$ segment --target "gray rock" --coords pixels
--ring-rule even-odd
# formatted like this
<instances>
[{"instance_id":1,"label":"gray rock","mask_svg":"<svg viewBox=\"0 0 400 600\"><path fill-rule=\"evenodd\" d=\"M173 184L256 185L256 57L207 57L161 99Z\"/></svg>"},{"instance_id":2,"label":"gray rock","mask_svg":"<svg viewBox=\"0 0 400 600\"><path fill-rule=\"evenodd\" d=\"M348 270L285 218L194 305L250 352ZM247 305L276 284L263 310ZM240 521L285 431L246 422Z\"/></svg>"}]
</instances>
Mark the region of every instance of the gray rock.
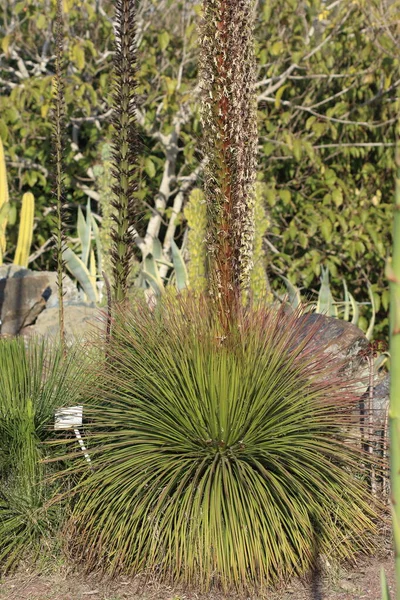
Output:
<instances>
[{"instance_id":1,"label":"gray rock","mask_svg":"<svg viewBox=\"0 0 400 600\"><path fill-rule=\"evenodd\" d=\"M308 313L298 317L303 325L300 331L300 339L304 339L308 335L312 334L308 347L319 351L326 355L327 359L342 363L342 368L345 373L357 379L359 386L360 395L367 389L368 385L369 368L366 360L360 356L360 352L368 348L369 342L363 331L356 326L346 321L315 313Z\"/></svg>"},{"instance_id":2,"label":"gray rock","mask_svg":"<svg viewBox=\"0 0 400 600\"><path fill-rule=\"evenodd\" d=\"M304 324L303 338L312 330L314 334L309 346L315 348L320 348L323 353L337 361L343 361L343 372L355 378L360 399L360 412L367 411L369 396L369 382L370 368L366 359L362 357L359 353L369 347L369 341L363 332L357 327L345 321L314 313L304 315L300 317ZM389 401L389 394L390 376L386 375L381 381L375 383L372 398L372 419L376 429L383 428L386 420Z\"/></svg>"},{"instance_id":3,"label":"gray rock","mask_svg":"<svg viewBox=\"0 0 400 600\"><path fill-rule=\"evenodd\" d=\"M22 328L32 324L49 303L53 303L57 296L56 272L37 272L14 265L1 265L0 270L0 307L1 335L17 335ZM65 275L64 279L65 287L65 298L66 302L78 300L78 293L76 287L69 277Z\"/></svg>"},{"instance_id":4,"label":"gray rock","mask_svg":"<svg viewBox=\"0 0 400 600\"><path fill-rule=\"evenodd\" d=\"M105 321L104 314L99 308L82 303L78 304L69 304L65 305L64 310L65 328L67 343L71 344L76 340L84 341L99 332L105 332ZM24 328L21 332L24 337L28 338L32 336L49 338L55 340L59 338L59 312L57 307L52 307L45 310L39 315L35 324Z\"/></svg>"}]
</instances>

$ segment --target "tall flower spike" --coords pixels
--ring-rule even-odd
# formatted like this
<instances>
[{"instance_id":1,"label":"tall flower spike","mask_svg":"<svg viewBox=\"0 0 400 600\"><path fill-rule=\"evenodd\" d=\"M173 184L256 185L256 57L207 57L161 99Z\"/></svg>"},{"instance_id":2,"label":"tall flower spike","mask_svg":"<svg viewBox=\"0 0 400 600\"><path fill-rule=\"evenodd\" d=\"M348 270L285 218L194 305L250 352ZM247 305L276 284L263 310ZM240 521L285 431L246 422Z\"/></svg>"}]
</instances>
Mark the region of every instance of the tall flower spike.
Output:
<instances>
[{"instance_id":1,"label":"tall flower spike","mask_svg":"<svg viewBox=\"0 0 400 600\"><path fill-rule=\"evenodd\" d=\"M113 102L114 109L113 120L114 128L113 151L113 165L112 172L114 179L112 188L114 196L113 205L117 211L113 216L114 223L111 234L112 240L111 259L113 271L113 284L115 301L120 302L127 298L128 281L134 253L133 235L139 211L139 204L135 194L137 190L137 170L139 143L135 117L136 103L136 80L137 60L136 53L135 0L116 0L115 23L114 91Z\"/></svg>"},{"instance_id":2,"label":"tall flower spike","mask_svg":"<svg viewBox=\"0 0 400 600\"><path fill-rule=\"evenodd\" d=\"M254 188L257 158L257 120L254 88L255 80L255 61L253 31L253 0L203 0L203 19L201 37L200 79L202 90L202 117L204 148L208 161L205 177L205 190L207 206L207 220L208 274L210 293L218 301L224 321L229 321L241 297L241 292L249 287L254 240Z\"/></svg>"},{"instance_id":3,"label":"tall flower spike","mask_svg":"<svg viewBox=\"0 0 400 600\"><path fill-rule=\"evenodd\" d=\"M57 267L57 280L59 307L59 320L60 340L63 356L66 352L63 292L64 263L63 258L64 237L63 222L64 186L63 164L64 144L63 138L64 130L65 108L64 88L62 74L64 32L63 11L62 0L57 0L56 13L56 41L55 39L56 46L55 73L53 89L54 90L53 101L53 140L55 152L55 175L54 173L55 185L54 194L56 202L56 215L54 229L54 233L56 245Z\"/></svg>"}]
</instances>

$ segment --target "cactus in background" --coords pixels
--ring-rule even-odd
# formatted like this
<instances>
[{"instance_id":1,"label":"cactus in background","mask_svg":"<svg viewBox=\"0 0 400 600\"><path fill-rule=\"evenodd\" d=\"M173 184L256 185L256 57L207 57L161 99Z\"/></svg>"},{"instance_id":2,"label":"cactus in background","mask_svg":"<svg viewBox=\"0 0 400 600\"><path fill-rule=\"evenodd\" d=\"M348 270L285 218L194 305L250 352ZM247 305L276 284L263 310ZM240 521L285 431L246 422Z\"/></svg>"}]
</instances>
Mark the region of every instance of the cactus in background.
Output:
<instances>
[{"instance_id":1,"label":"cactus in background","mask_svg":"<svg viewBox=\"0 0 400 600\"><path fill-rule=\"evenodd\" d=\"M187 220L189 228L187 241L188 261L187 269L190 288L196 292L200 293L205 291L207 287L206 274L206 253L205 240L207 221L207 210L203 191L195 187L190 193L188 202L184 210L184 215Z\"/></svg>"},{"instance_id":2,"label":"cactus in background","mask_svg":"<svg viewBox=\"0 0 400 600\"><path fill-rule=\"evenodd\" d=\"M393 231L393 241L392 258L388 260L387 273L390 284L390 354L391 358L390 379L390 403L389 414L390 444L391 448L390 455L391 487L392 519L395 557L396 593L396 599L400 600L400 141L396 149L396 170L395 203ZM384 573L382 573L382 600L389 600L390 596L388 587Z\"/></svg>"},{"instance_id":3,"label":"cactus in background","mask_svg":"<svg viewBox=\"0 0 400 600\"><path fill-rule=\"evenodd\" d=\"M199 74L202 91L201 119L203 127L204 153L208 159L205 169L205 194L207 210L207 277L210 293L218 305L222 321L227 328L241 301L242 292L249 289L253 260L254 232L254 188L257 158L257 125L255 87L256 71L253 34L254 4L252 0L203 0L203 20L200 38L201 53Z\"/></svg>"},{"instance_id":4,"label":"cactus in background","mask_svg":"<svg viewBox=\"0 0 400 600\"><path fill-rule=\"evenodd\" d=\"M6 240L5 233L6 227L9 208L9 199L6 168L3 144L0 137L0 265L3 264L3 258L6 248Z\"/></svg>"},{"instance_id":5,"label":"cactus in background","mask_svg":"<svg viewBox=\"0 0 400 600\"><path fill-rule=\"evenodd\" d=\"M13 263L24 267L28 267L28 259L33 236L34 214L34 209L35 203L33 193L28 192L23 195L20 219L20 224L18 236L18 240Z\"/></svg>"}]
</instances>

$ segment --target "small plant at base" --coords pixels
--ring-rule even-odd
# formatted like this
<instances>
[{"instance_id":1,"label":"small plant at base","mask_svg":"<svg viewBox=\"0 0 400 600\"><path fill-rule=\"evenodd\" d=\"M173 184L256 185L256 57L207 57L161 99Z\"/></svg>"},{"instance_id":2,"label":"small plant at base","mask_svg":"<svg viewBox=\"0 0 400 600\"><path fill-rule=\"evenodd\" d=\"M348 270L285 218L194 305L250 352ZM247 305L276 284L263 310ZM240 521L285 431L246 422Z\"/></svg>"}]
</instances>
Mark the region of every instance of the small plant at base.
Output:
<instances>
[{"instance_id":1,"label":"small plant at base","mask_svg":"<svg viewBox=\"0 0 400 600\"><path fill-rule=\"evenodd\" d=\"M55 547L51 539L60 523L66 506L56 502L50 507L46 505L58 487L45 480L51 469L40 461L46 456L44 440L50 436L50 425L54 417L54 410L66 402L74 403L76 396L76 380L79 375L79 370L71 352L65 360L60 349L34 340L27 343L21 338L0 341L0 549L0 571L13 569L23 557L35 559L44 548Z\"/></svg>"},{"instance_id":2,"label":"small plant at base","mask_svg":"<svg viewBox=\"0 0 400 600\"><path fill-rule=\"evenodd\" d=\"M330 364L323 352L311 350L313 331L304 331L301 318L268 307L239 313L237 325L232 325L229 336L207 300L190 297L162 301L151 312L143 302L130 314L116 312L112 338L107 348L109 367L93 365L96 383L85 403L93 471L85 474L77 487L73 520L78 549L89 568L102 568L112 573L149 571L159 578L208 588L214 585L229 588L257 588L280 582L295 572L304 573L313 563L310 541L317 535L319 552L343 558L366 546L362 535L373 530L373 511L364 485L356 476L358 452L342 440L351 426L351 413L358 401L344 375L339 376L337 362Z\"/></svg>"}]
</instances>

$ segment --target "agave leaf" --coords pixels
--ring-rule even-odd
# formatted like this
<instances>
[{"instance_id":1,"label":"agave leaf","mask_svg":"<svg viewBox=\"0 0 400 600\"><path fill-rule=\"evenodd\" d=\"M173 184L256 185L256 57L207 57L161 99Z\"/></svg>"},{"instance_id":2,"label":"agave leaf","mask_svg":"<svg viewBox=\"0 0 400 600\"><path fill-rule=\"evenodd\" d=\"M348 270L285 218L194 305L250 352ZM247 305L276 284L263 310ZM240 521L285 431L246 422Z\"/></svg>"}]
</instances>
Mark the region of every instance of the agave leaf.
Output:
<instances>
[{"instance_id":1,"label":"agave leaf","mask_svg":"<svg viewBox=\"0 0 400 600\"><path fill-rule=\"evenodd\" d=\"M359 320L359 308L358 304L352 294L349 293L349 297L353 312L353 315L351 323L355 325L357 325Z\"/></svg>"},{"instance_id":2,"label":"agave leaf","mask_svg":"<svg viewBox=\"0 0 400 600\"><path fill-rule=\"evenodd\" d=\"M93 287L88 269L80 258L68 247L64 247L63 253L63 257L66 267L79 283L90 301L96 303L98 300L98 296L96 287Z\"/></svg>"},{"instance_id":3,"label":"agave leaf","mask_svg":"<svg viewBox=\"0 0 400 600\"><path fill-rule=\"evenodd\" d=\"M301 304L301 295L299 289L295 286L285 277L281 275L281 278L284 280L286 288L288 293L290 305L291 305L293 309L297 309Z\"/></svg>"},{"instance_id":4,"label":"agave leaf","mask_svg":"<svg viewBox=\"0 0 400 600\"><path fill-rule=\"evenodd\" d=\"M88 198L87 203L85 226L83 234L83 238L81 238L82 246L82 252L81 259L85 266L89 267L89 260L91 245L92 222L91 213L91 209L90 198Z\"/></svg>"},{"instance_id":5,"label":"agave leaf","mask_svg":"<svg viewBox=\"0 0 400 600\"><path fill-rule=\"evenodd\" d=\"M175 269L176 283L178 290L182 290L188 286L188 275L185 263L181 252L173 239L171 242L171 250L174 267Z\"/></svg>"},{"instance_id":6,"label":"agave leaf","mask_svg":"<svg viewBox=\"0 0 400 600\"><path fill-rule=\"evenodd\" d=\"M379 355L374 361L373 365L375 374L377 374L382 367L389 361L390 357L390 353L387 351L380 353Z\"/></svg>"},{"instance_id":7,"label":"agave leaf","mask_svg":"<svg viewBox=\"0 0 400 600\"><path fill-rule=\"evenodd\" d=\"M371 302L372 312L371 320L370 321L366 334L367 339L370 340L372 339L375 322L376 312L375 301L373 293L372 288L369 284L368 286L368 291Z\"/></svg>"},{"instance_id":8,"label":"agave leaf","mask_svg":"<svg viewBox=\"0 0 400 600\"><path fill-rule=\"evenodd\" d=\"M381 583L381 599L384 600L391 600L391 597L387 580L385 571L383 567L381 567L380 575Z\"/></svg>"},{"instance_id":9,"label":"agave leaf","mask_svg":"<svg viewBox=\"0 0 400 600\"><path fill-rule=\"evenodd\" d=\"M160 277L156 277L152 274L144 270L142 270L141 275L144 280L152 287L157 296L161 296L164 292L164 286Z\"/></svg>"},{"instance_id":10,"label":"agave leaf","mask_svg":"<svg viewBox=\"0 0 400 600\"><path fill-rule=\"evenodd\" d=\"M159 239L157 238L153 238L152 247L152 253L151 253L155 259L156 260L162 260L163 258L163 251L161 243Z\"/></svg>"},{"instance_id":11,"label":"agave leaf","mask_svg":"<svg viewBox=\"0 0 400 600\"><path fill-rule=\"evenodd\" d=\"M344 311L343 318L345 321L349 321L350 317L350 308L351 304L349 296L348 288L345 280L343 278L344 298Z\"/></svg>"},{"instance_id":12,"label":"agave leaf","mask_svg":"<svg viewBox=\"0 0 400 600\"><path fill-rule=\"evenodd\" d=\"M329 271L328 266L325 270L321 265L321 284L319 292L318 297L316 312L327 316L338 317L338 311L333 298L330 287L329 280Z\"/></svg>"},{"instance_id":13,"label":"agave leaf","mask_svg":"<svg viewBox=\"0 0 400 600\"><path fill-rule=\"evenodd\" d=\"M100 231L97 223L92 213L91 218L91 224L95 241L96 246L97 266L97 276L99 279L102 277L103 265L103 256L101 242Z\"/></svg>"}]
</instances>

